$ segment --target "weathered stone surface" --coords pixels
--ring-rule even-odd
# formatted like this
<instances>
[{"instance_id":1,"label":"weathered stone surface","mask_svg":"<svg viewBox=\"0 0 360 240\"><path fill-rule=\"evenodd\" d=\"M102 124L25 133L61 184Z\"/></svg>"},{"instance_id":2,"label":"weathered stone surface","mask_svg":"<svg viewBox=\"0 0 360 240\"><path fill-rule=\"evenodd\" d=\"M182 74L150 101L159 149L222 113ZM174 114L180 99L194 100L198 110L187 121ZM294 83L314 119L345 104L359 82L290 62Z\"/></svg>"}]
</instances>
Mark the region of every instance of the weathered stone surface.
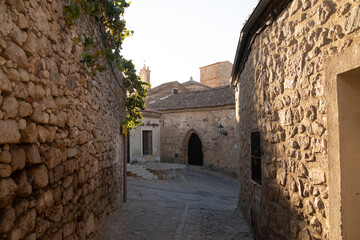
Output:
<instances>
[{"instance_id":1,"label":"weathered stone surface","mask_svg":"<svg viewBox=\"0 0 360 240\"><path fill-rule=\"evenodd\" d=\"M12 41L13 40L16 44L21 45L22 45L24 41L22 31L15 25L14 24L12 30L9 35Z\"/></svg>"},{"instance_id":2,"label":"weathered stone surface","mask_svg":"<svg viewBox=\"0 0 360 240\"><path fill-rule=\"evenodd\" d=\"M38 6L35 10L35 13L33 13L37 16L35 24L36 24L37 29L41 32L46 35L49 35L50 30L49 28L49 24L48 22L46 13L43 11L42 7Z\"/></svg>"},{"instance_id":3,"label":"weathered stone surface","mask_svg":"<svg viewBox=\"0 0 360 240\"><path fill-rule=\"evenodd\" d=\"M91 235L91 232L92 234L95 230L95 223L93 214L91 213L86 222L86 235L87 237Z\"/></svg>"},{"instance_id":4,"label":"weathered stone surface","mask_svg":"<svg viewBox=\"0 0 360 240\"><path fill-rule=\"evenodd\" d=\"M36 208L38 213L42 213L46 208L51 208L54 204L53 193L50 189L49 191L44 192L40 197L37 202L37 204Z\"/></svg>"},{"instance_id":5,"label":"weathered stone surface","mask_svg":"<svg viewBox=\"0 0 360 240\"><path fill-rule=\"evenodd\" d=\"M29 32L28 35L26 42L24 44L23 48L26 53L30 55L35 57L38 53L39 49L39 42L37 37L33 32Z\"/></svg>"},{"instance_id":6,"label":"weathered stone surface","mask_svg":"<svg viewBox=\"0 0 360 240\"><path fill-rule=\"evenodd\" d=\"M293 115L291 109L288 109L280 113L280 122L285 126L292 125L293 123Z\"/></svg>"},{"instance_id":7,"label":"weathered stone surface","mask_svg":"<svg viewBox=\"0 0 360 240\"><path fill-rule=\"evenodd\" d=\"M0 177L5 178L5 177L9 177L10 176L12 172L11 170L11 166L7 164L0 164Z\"/></svg>"},{"instance_id":8,"label":"weathered stone surface","mask_svg":"<svg viewBox=\"0 0 360 240\"><path fill-rule=\"evenodd\" d=\"M11 168L12 172L23 169L25 166L26 159L26 155L24 149L20 148L12 148L11 151L12 159L11 164Z\"/></svg>"},{"instance_id":9,"label":"weathered stone surface","mask_svg":"<svg viewBox=\"0 0 360 240\"><path fill-rule=\"evenodd\" d=\"M26 170L24 168L24 170L14 173L14 174L13 178L16 183L18 187L17 193L17 196L21 197L25 197L29 196L32 192L31 180L29 181Z\"/></svg>"},{"instance_id":10,"label":"weathered stone surface","mask_svg":"<svg viewBox=\"0 0 360 240\"><path fill-rule=\"evenodd\" d=\"M124 105L122 95L114 95L113 91L119 91L118 86L113 86L113 73L109 71L102 72L98 79L106 79L100 83L95 77L84 75L85 67L80 61L84 46L83 41L76 46L72 43L78 26L67 29L63 25L63 3L59 1L32 1L0 0L0 222L0 238L15 240L50 239L86 239L86 229L92 237L104 220L103 213L108 213L116 208L119 191L121 191L121 176L113 171L122 167L122 154L116 148L121 149L120 122ZM85 20L84 35L92 35L97 42L102 42L97 25ZM97 141L92 141L94 128L102 133ZM97 211L90 212L84 205L92 205ZM70 136L71 129L76 126L78 134ZM72 89L71 93L66 85L68 79ZM79 178L78 169L82 165L82 174ZM67 160L67 149L69 149L71 159ZM105 184L106 188L100 189L100 182ZM92 213L93 219L89 218Z\"/></svg>"},{"instance_id":11,"label":"weathered stone surface","mask_svg":"<svg viewBox=\"0 0 360 240\"><path fill-rule=\"evenodd\" d=\"M13 27L14 26L11 17L11 15L5 11L5 9L3 5L0 5L0 31L3 35L7 36L9 34Z\"/></svg>"},{"instance_id":12,"label":"weathered stone surface","mask_svg":"<svg viewBox=\"0 0 360 240\"><path fill-rule=\"evenodd\" d=\"M21 117L27 117L32 115L33 111L31 104L27 102L23 101L19 101L18 104L18 116Z\"/></svg>"},{"instance_id":13,"label":"weathered stone surface","mask_svg":"<svg viewBox=\"0 0 360 240\"><path fill-rule=\"evenodd\" d=\"M5 92L10 93L12 90L12 85L7 76L3 73L1 69L0 70L0 90L4 91Z\"/></svg>"},{"instance_id":14,"label":"weathered stone surface","mask_svg":"<svg viewBox=\"0 0 360 240\"><path fill-rule=\"evenodd\" d=\"M0 208L4 207L11 204L15 196L17 190L17 186L14 181L10 178L3 178L1 179L0 180L0 190L1 188L0 195Z\"/></svg>"},{"instance_id":15,"label":"weathered stone surface","mask_svg":"<svg viewBox=\"0 0 360 240\"><path fill-rule=\"evenodd\" d=\"M33 180L32 184L34 187L35 188L42 188L48 185L48 171L45 165L43 164L39 164L41 165L36 165L28 169L28 174L33 176Z\"/></svg>"},{"instance_id":16,"label":"weathered stone surface","mask_svg":"<svg viewBox=\"0 0 360 240\"><path fill-rule=\"evenodd\" d=\"M16 44L12 42L8 42L7 45L8 45L4 52L4 56L9 60L11 60L15 63L16 63L18 67L25 68L27 68L29 64L28 63L28 59L24 51Z\"/></svg>"},{"instance_id":17,"label":"weathered stone surface","mask_svg":"<svg viewBox=\"0 0 360 240\"><path fill-rule=\"evenodd\" d=\"M66 154L63 154L59 148L55 148L51 147L44 153L44 155L46 162L45 162L48 168L51 169L55 168L57 166L63 161L66 159Z\"/></svg>"},{"instance_id":18,"label":"weathered stone surface","mask_svg":"<svg viewBox=\"0 0 360 240\"><path fill-rule=\"evenodd\" d=\"M351 13L350 16L346 17L344 21L344 29L346 34L348 34L356 30L360 27L360 6L356 6Z\"/></svg>"},{"instance_id":19,"label":"weathered stone surface","mask_svg":"<svg viewBox=\"0 0 360 240\"><path fill-rule=\"evenodd\" d=\"M5 207L7 208L0 209L0 234L8 232L12 229L16 217L15 215L15 211L14 209L10 207Z\"/></svg>"},{"instance_id":20,"label":"weathered stone surface","mask_svg":"<svg viewBox=\"0 0 360 240\"><path fill-rule=\"evenodd\" d=\"M325 176L325 172L321 170L315 169L311 169L309 172L309 177L313 184L317 185L322 184L326 182Z\"/></svg>"},{"instance_id":21,"label":"weathered stone surface","mask_svg":"<svg viewBox=\"0 0 360 240\"><path fill-rule=\"evenodd\" d=\"M38 132L37 134L36 124L31 122L28 122L26 128L26 129L21 131L21 141L25 143L36 143L38 138Z\"/></svg>"},{"instance_id":22,"label":"weathered stone surface","mask_svg":"<svg viewBox=\"0 0 360 240\"><path fill-rule=\"evenodd\" d=\"M21 231L21 237L24 237L34 229L36 224L36 211L37 210L33 209L28 212L24 213L22 216L21 215L17 221L17 225L20 227Z\"/></svg>"},{"instance_id":23,"label":"weathered stone surface","mask_svg":"<svg viewBox=\"0 0 360 240\"><path fill-rule=\"evenodd\" d=\"M6 97L4 100L3 105L2 103L2 108L1 108L5 113L8 118L13 118L17 116L18 110L18 104L17 100L13 97Z\"/></svg>"},{"instance_id":24,"label":"weathered stone surface","mask_svg":"<svg viewBox=\"0 0 360 240\"><path fill-rule=\"evenodd\" d=\"M293 206L300 207L298 208L302 207L302 201L300 197L296 194L295 193L291 199L291 202Z\"/></svg>"},{"instance_id":25,"label":"weathered stone surface","mask_svg":"<svg viewBox=\"0 0 360 240\"><path fill-rule=\"evenodd\" d=\"M18 143L20 139L20 134L16 121L12 120L0 120L0 127L1 131L0 138L0 144Z\"/></svg>"},{"instance_id":26,"label":"weathered stone surface","mask_svg":"<svg viewBox=\"0 0 360 240\"><path fill-rule=\"evenodd\" d=\"M15 204L16 217L17 215L17 217L21 215L26 211L27 211L27 210L29 206L29 201L26 199L25 198L21 198L21 199L16 200L14 206Z\"/></svg>"},{"instance_id":27,"label":"weathered stone surface","mask_svg":"<svg viewBox=\"0 0 360 240\"><path fill-rule=\"evenodd\" d=\"M7 151L4 151L0 152L0 161L1 163L10 164L11 162L11 154Z\"/></svg>"},{"instance_id":28,"label":"weathered stone surface","mask_svg":"<svg viewBox=\"0 0 360 240\"><path fill-rule=\"evenodd\" d=\"M38 164L42 162L37 146L33 144L34 145L32 145L26 149L26 163L33 164Z\"/></svg>"}]
</instances>

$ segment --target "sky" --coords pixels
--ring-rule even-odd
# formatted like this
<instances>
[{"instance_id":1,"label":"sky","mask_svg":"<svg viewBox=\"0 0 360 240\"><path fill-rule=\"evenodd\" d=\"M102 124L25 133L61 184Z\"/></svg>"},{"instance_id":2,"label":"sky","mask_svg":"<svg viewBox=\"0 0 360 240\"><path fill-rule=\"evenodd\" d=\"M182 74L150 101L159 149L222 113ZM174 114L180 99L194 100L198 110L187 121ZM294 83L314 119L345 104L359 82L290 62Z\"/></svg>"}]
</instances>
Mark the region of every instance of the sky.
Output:
<instances>
[{"instance_id":1,"label":"sky","mask_svg":"<svg viewBox=\"0 0 360 240\"><path fill-rule=\"evenodd\" d=\"M223 61L229 61L233 63L242 26L256 5L259 0L143 0L132 0L130 7L126 9L124 16L128 29L135 31L132 37L126 38L123 44L122 55L127 59L132 59L138 72L146 64L151 71L150 79L153 87L172 81L177 81L181 83L187 81L192 77L196 81L200 81L200 67Z\"/></svg>"}]
</instances>

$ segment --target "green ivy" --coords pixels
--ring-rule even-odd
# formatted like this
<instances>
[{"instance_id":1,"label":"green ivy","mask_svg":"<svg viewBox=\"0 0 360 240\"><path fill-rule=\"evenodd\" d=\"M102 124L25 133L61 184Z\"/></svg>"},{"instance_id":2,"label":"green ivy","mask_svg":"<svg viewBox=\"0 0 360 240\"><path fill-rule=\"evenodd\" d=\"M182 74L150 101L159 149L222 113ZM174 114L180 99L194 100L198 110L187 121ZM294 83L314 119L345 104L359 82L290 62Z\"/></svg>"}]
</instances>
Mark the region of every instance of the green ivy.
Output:
<instances>
[{"instance_id":1,"label":"green ivy","mask_svg":"<svg viewBox=\"0 0 360 240\"><path fill-rule=\"evenodd\" d=\"M126 60L120 53L124 39L132 35L133 31L127 30L124 15L125 8L129 7L130 3L125 0L73 0L70 5L64 7L64 16L67 26L72 26L78 18L84 15L89 15L94 17L103 27L105 49L94 49L94 40L91 38L85 38L85 45L86 51L83 52L82 56L88 70L88 74L95 76L97 72L105 71L107 68L99 63L99 58L103 57L108 61L114 62L119 71L124 73L126 79L124 83L127 93L126 110L127 108L127 116L123 124L126 124L128 128L134 128L141 123L142 116L141 112L145 107L145 101L150 85L142 81L136 73L135 67L131 60ZM74 38L75 45L81 42L81 38Z\"/></svg>"}]
</instances>

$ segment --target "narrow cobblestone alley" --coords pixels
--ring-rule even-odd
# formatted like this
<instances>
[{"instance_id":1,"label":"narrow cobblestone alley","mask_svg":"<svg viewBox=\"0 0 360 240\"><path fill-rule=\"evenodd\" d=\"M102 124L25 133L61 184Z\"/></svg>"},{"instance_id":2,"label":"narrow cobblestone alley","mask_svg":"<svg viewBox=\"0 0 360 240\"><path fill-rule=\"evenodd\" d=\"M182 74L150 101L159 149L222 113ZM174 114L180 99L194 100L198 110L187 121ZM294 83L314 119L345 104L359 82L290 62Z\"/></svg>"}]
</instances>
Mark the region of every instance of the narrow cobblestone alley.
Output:
<instances>
[{"instance_id":1,"label":"narrow cobblestone alley","mask_svg":"<svg viewBox=\"0 0 360 240\"><path fill-rule=\"evenodd\" d=\"M155 240L180 239L213 239L219 240L223 239L252 240L249 228L244 218L239 215L235 210L237 202L237 186L236 179L213 172L203 170L199 167L189 166L186 169L186 176L176 180L148 180L132 177L128 177L128 199L119 210L112 215L100 234L97 236L97 240L130 240L151 239Z\"/></svg>"}]
</instances>

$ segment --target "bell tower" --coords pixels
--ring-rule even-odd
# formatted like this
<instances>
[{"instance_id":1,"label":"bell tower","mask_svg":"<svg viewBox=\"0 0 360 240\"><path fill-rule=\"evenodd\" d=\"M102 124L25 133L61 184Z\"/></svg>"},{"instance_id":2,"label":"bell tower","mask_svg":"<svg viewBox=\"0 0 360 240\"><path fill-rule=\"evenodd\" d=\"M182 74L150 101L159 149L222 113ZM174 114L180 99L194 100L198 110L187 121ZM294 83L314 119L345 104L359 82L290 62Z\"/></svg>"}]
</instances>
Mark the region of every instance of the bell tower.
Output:
<instances>
[{"instance_id":1,"label":"bell tower","mask_svg":"<svg viewBox=\"0 0 360 240\"><path fill-rule=\"evenodd\" d=\"M145 63L143 67L140 71L140 78L143 79L141 80L150 84L150 73L151 71L149 70L149 66L146 67Z\"/></svg>"}]
</instances>

